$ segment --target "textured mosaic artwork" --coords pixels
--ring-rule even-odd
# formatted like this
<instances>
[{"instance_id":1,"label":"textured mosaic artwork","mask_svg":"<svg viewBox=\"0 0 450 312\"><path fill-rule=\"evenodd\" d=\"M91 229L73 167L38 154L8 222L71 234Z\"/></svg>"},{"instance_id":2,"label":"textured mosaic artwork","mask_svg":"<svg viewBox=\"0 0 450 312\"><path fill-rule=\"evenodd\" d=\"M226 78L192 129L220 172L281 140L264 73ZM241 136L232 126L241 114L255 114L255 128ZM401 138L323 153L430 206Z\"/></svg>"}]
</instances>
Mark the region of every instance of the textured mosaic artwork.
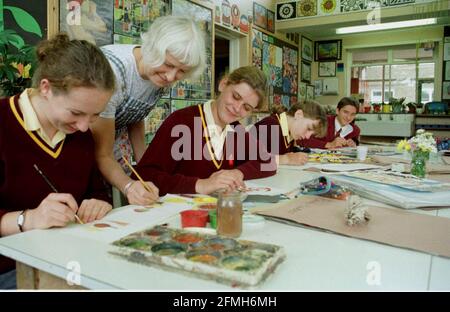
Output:
<instances>
[{"instance_id":1,"label":"textured mosaic artwork","mask_svg":"<svg viewBox=\"0 0 450 312\"><path fill-rule=\"evenodd\" d=\"M318 3L318 15L328 15L335 14L340 12L340 0L319 0Z\"/></svg>"},{"instance_id":2,"label":"textured mosaic artwork","mask_svg":"<svg viewBox=\"0 0 450 312\"><path fill-rule=\"evenodd\" d=\"M347 0L341 2L341 12L347 12L354 11L363 10L367 8L366 1L364 0Z\"/></svg>"},{"instance_id":3,"label":"textured mosaic artwork","mask_svg":"<svg viewBox=\"0 0 450 312\"><path fill-rule=\"evenodd\" d=\"M388 0L388 2L389 6L400 5L404 4L415 3L415 0Z\"/></svg>"},{"instance_id":4,"label":"textured mosaic artwork","mask_svg":"<svg viewBox=\"0 0 450 312\"><path fill-rule=\"evenodd\" d=\"M277 4L277 18L278 20L294 18L296 17L296 2L288 2L290 3L285 3Z\"/></svg>"},{"instance_id":5,"label":"textured mosaic artwork","mask_svg":"<svg viewBox=\"0 0 450 312\"><path fill-rule=\"evenodd\" d=\"M297 16L300 17L309 16L313 16L317 15L317 4L316 0L301 0L297 2Z\"/></svg>"}]
</instances>

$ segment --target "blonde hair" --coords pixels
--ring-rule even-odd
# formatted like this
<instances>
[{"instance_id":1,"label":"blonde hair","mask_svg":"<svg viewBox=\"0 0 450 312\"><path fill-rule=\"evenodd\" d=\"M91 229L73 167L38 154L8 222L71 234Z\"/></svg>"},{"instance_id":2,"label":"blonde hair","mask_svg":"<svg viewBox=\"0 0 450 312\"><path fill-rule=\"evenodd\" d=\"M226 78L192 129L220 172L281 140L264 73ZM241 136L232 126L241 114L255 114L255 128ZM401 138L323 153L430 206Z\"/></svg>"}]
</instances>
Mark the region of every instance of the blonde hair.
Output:
<instances>
[{"instance_id":1,"label":"blonde hair","mask_svg":"<svg viewBox=\"0 0 450 312\"><path fill-rule=\"evenodd\" d=\"M206 65L205 38L205 32L200 30L192 19L184 16L164 16L156 19L147 32L141 35L142 41L142 50L143 60L146 65L155 68L165 63L166 53L170 53L174 57L180 62L192 68L186 75L186 78L193 77L198 77L203 71Z\"/></svg>"}]
</instances>

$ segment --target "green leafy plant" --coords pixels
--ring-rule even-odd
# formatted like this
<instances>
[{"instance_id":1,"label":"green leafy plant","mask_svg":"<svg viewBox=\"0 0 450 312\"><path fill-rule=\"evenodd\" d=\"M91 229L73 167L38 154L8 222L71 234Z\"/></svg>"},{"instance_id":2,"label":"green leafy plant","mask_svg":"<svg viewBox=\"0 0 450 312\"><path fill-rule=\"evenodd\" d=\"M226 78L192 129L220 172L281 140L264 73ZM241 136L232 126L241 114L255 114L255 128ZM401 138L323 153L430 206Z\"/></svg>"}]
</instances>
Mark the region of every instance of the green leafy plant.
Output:
<instances>
[{"instance_id":1,"label":"green leafy plant","mask_svg":"<svg viewBox=\"0 0 450 312\"><path fill-rule=\"evenodd\" d=\"M389 103L392 107L393 112L401 112L404 110L406 103L404 103L405 99L405 97L403 97L398 99L396 98L389 98Z\"/></svg>"},{"instance_id":2,"label":"green leafy plant","mask_svg":"<svg viewBox=\"0 0 450 312\"><path fill-rule=\"evenodd\" d=\"M34 47L29 46L24 44L20 37L12 30L0 31L0 90L3 96L11 96L19 93L31 85L31 80L36 64L34 51Z\"/></svg>"}]
</instances>

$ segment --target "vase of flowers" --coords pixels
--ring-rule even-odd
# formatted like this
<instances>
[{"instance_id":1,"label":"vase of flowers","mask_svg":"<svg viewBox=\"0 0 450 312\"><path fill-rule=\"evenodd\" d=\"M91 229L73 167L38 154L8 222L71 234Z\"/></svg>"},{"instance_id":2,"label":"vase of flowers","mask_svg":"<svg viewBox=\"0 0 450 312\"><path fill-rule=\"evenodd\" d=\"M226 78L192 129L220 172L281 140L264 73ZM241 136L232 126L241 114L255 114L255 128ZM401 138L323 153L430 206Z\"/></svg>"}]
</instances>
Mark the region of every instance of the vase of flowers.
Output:
<instances>
[{"instance_id":1,"label":"vase of flowers","mask_svg":"<svg viewBox=\"0 0 450 312\"><path fill-rule=\"evenodd\" d=\"M415 136L408 140L404 140L400 141L397 147L398 150L405 150L411 152L411 174L418 177L425 178L426 170L426 163L429 158L431 152L437 153L436 142L431 133L427 132L423 129L418 129Z\"/></svg>"}]
</instances>

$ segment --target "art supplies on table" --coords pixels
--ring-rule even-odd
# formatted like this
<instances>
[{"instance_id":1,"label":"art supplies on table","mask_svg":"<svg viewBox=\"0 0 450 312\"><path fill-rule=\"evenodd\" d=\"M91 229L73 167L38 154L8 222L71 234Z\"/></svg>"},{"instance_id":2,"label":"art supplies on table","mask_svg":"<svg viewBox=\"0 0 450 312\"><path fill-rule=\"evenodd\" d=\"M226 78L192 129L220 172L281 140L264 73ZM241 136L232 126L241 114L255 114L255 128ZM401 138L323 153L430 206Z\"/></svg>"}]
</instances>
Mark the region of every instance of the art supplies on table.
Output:
<instances>
[{"instance_id":1,"label":"art supplies on table","mask_svg":"<svg viewBox=\"0 0 450 312\"><path fill-rule=\"evenodd\" d=\"M323 172L347 172L351 171L370 170L378 170L382 169L382 167L377 165L367 164L358 163L344 164L337 163L333 163L331 164L309 164L307 169L305 170L312 170L309 168L317 169Z\"/></svg>"},{"instance_id":2,"label":"art supplies on table","mask_svg":"<svg viewBox=\"0 0 450 312\"><path fill-rule=\"evenodd\" d=\"M315 196L302 196L292 200L267 207L253 209L253 212L277 221L300 225L306 225L308 229L316 228L346 236L377 242L393 246L410 249L444 257L450 258L450 218L431 216L397 209L368 206L368 211L370 215L370 222L351 226L347 224L346 210L348 205L347 201L341 201Z\"/></svg>"},{"instance_id":3,"label":"art supplies on table","mask_svg":"<svg viewBox=\"0 0 450 312\"><path fill-rule=\"evenodd\" d=\"M194 233L189 231L161 226L157 226L152 228L134 233L113 242L110 253L124 258L129 261L144 265L153 266L184 273L189 275L235 286L246 287L255 286L261 283L274 272L276 267L285 259L285 251L281 246L244 240L240 240L202 233Z\"/></svg>"},{"instance_id":4,"label":"art supplies on table","mask_svg":"<svg viewBox=\"0 0 450 312\"><path fill-rule=\"evenodd\" d=\"M309 154L308 155L308 160L309 162L328 163L353 163L357 162L357 159L344 155L343 155L336 153L311 153Z\"/></svg>"},{"instance_id":5,"label":"art supplies on table","mask_svg":"<svg viewBox=\"0 0 450 312\"><path fill-rule=\"evenodd\" d=\"M404 174L399 172L391 171L378 171L364 172L348 172L343 174L355 178L356 178L389 185L407 189L409 190L421 192L427 192L450 191L450 184L416 177L410 174Z\"/></svg>"},{"instance_id":6,"label":"art supplies on table","mask_svg":"<svg viewBox=\"0 0 450 312\"><path fill-rule=\"evenodd\" d=\"M430 207L450 207L450 191L437 191L433 192L427 191L420 191L403 187L398 187L397 185L393 185L371 181L367 179L362 179L346 175L333 175L332 179L334 182L347 188L353 192L363 197L371 199L401 208L410 209Z\"/></svg>"},{"instance_id":7,"label":"art supplies on table","mask_svg":"<svg viewBox=\"0 0 450 312\"><path fill-rule=\"evenodd\" d=\"M309 181L300 183L299 190L299 194L306 195L317 195L330 198L344 200L348 198L352 194L349 190L342 187L333 182L327 177L323 176L316 178Z\"/></svg>"}]
</instances>

